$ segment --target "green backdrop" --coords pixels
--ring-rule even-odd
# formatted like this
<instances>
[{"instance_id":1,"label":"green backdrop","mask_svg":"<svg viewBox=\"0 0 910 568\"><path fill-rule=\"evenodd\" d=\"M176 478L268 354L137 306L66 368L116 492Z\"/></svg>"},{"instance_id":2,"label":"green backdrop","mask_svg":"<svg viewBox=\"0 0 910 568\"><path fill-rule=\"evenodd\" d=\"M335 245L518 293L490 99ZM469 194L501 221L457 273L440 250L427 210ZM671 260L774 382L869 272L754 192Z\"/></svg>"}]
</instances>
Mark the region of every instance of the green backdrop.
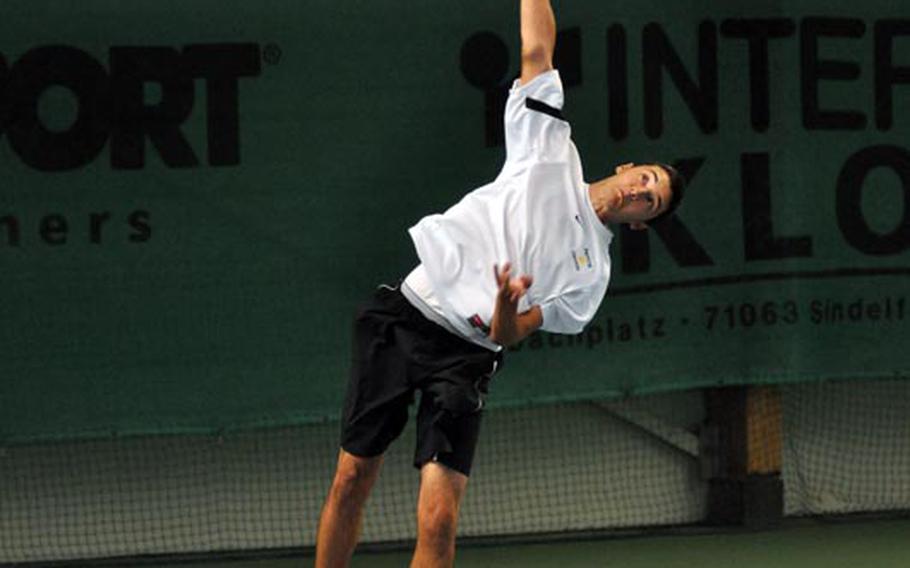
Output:
<instances>
[{"instance_id":1,"label":"green backdrop","mask_svg":"<svg viewBox=\"0 0 910 568\"><path fill-rule=\"evenodd\" d=\"M405 230L425 214L440 211L496 174L503 158L498 121L504 90L518 71L518 2L328 1L100 1L67 4L45 1L7 3L0 26L0 391L0 443L119 434L201 432L329 419L337 415L348 371L350 315L377 284L402 278L417 262ZM655 159L675 163L692 177L687 198L674 223L646 236L620 232L613 246L614 278L596 321L579 337L535 335L511 352L492 386L494 405L613 396L721 384L910 376L910 7L887 1L601 2L555 2L560 31L558 61L566 86L566 110L590 181L607 174L619 163Z\"/></svg>"}]
</instances>

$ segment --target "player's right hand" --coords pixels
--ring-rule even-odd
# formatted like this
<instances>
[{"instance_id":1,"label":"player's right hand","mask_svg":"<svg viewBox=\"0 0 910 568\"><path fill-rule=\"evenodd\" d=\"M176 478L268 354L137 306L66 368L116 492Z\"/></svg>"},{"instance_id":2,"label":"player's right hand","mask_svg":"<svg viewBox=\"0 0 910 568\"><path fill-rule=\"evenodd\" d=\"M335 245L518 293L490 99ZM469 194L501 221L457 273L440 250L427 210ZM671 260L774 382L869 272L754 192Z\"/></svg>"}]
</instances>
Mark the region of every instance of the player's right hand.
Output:
<instances>
[{"instance_id":1,"label":"player's right hand","mask_svg":"<svg viewBox=\"0 0 910 568\"><path fill-rule=\"evenodd\" d=\"M534 279L529 275L522 275L516 278L511 278L511 263L507 262L501 268L497 265L494 265L494 274L497 282L499 299L516 305L520 299L531 285Z\"/></svg>"}]
</instances>

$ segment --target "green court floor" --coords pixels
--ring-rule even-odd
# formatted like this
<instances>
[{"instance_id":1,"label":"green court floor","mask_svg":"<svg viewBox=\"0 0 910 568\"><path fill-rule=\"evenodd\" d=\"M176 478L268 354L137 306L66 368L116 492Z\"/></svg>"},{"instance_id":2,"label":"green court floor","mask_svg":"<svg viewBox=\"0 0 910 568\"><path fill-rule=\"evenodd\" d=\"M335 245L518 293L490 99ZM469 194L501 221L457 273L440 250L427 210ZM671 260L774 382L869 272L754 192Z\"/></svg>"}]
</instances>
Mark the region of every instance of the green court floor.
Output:
<instances>
[{"instance_id":1,"label":"green court floor","mask_svg":"<svg viewBox=\"0 0 910 568\"><path fill-rule=\"evenodd\" d=\"M460 568L612 567L621 568L910 568L910 519L864 521L790 521L783 528L759 532L722 532L706 534L679 534L535 544L460 546L455 565ZM170 565L171 568L285 568L311 566L312 558L229 562ZM352 568L398 568L407 566L410 556L407 552L356 554Z\"/></svg>"}]
</instances>

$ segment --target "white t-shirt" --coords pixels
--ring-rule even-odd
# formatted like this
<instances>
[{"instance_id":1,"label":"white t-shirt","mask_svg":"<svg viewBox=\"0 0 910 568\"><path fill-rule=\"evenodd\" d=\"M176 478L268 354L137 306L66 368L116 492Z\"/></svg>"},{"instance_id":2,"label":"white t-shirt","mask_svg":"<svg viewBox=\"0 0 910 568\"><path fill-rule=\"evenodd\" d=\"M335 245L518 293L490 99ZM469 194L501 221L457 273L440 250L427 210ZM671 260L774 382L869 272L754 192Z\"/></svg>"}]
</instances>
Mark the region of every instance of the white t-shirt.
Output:
<instances>
[{"instance_id":1,"label":"white t-shirt","mask_svg":"<svg viewBox=\"0 0 910 568\"><path fill-rule=\"evenodd\" d=\"M409 230L423 267L404 280L406 285L417 277L424 279L420 295L429 306L464 337L493 350L501 348L487 338L497 290L493 266L511 262L513 278L528 273L534 281L519 304L519 312L539 304L543 318L542 330L558 333L578 333L593 318L605 294L610 274L609 245L613 235L595 215L569 125L562 117L563 89L558 72L552 69L524 85L514 82L505 110L506 161L495 181L474 190L444 213L426 216Z\"/></svg>"}]
</instances>

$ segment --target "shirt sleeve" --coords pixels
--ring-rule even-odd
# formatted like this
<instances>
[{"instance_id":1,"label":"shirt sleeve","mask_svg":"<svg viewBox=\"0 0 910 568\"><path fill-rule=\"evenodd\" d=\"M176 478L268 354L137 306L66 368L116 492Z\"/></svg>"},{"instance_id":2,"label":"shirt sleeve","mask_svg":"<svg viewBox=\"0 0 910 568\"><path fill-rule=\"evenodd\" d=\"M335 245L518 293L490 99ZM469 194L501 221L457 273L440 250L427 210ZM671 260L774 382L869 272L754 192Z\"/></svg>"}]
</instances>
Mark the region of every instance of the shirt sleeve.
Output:
<instances>
[{"instance_id":1,"label":"shirt sleeve","mask_svg":"<svg viewBox=\"0 0 910 568\"><path fill-rule=\"evenodd\" d=\"M558 157L570 141L571 129L562 114L564 95L561 80L557 70L551 70L540 74L526 84L522 84L517 79L511 88L504 115L506 151L506 163L516 162L529 158L545 159L549 156Z\"/></svg>"},{"instance_id":2,"label":"shirt sleeve","mask_svg":"<svg viewBox=\"0 0 910 568\"><path fill-rule=\"evenodd\" d=\"M584 328L594 317L600 304L603 295L599 297L591 290L584 288L565 293L547 300L541 304L542 322L541 328L545 331L554 333L575 334L582 332Z\"/></svg>"}]
</instances>

